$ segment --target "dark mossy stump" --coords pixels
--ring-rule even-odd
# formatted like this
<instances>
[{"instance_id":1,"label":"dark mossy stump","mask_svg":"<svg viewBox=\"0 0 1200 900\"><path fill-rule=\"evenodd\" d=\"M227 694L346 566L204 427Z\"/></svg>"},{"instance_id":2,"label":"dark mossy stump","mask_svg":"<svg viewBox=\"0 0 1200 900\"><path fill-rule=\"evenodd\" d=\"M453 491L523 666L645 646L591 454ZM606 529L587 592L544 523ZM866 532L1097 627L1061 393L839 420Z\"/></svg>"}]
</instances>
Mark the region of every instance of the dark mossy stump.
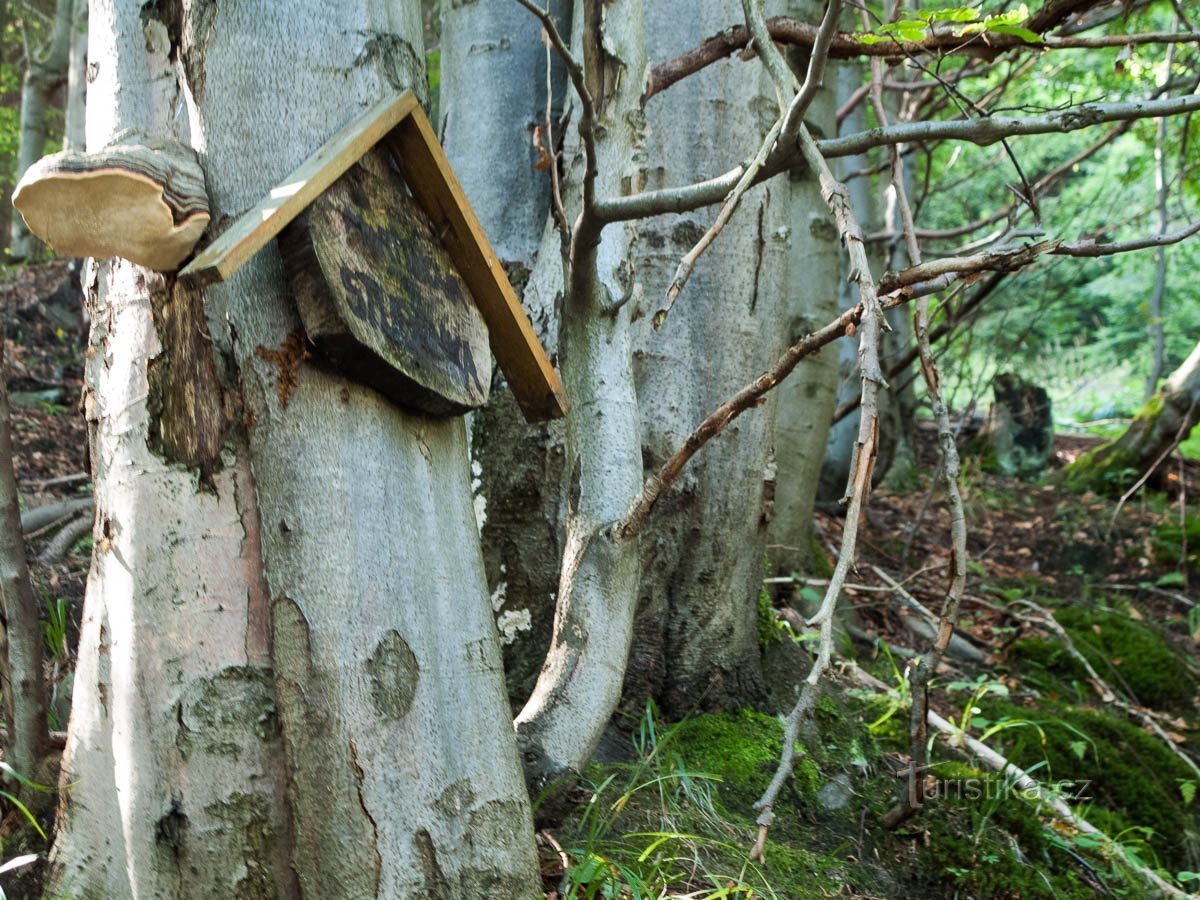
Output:
<instances>
[{"instance_id":1,"label":"dark mossy stump","mask_svg":"<svg viewBox=\"0 0 1200 900\"><path fill-rule=\"evenodd\" d=\"M995 377L992 384L994 400L983 428L972 443L972 451L983 457L984 469L1003 475L1031 479L1039 477L1046 469L1052 456L1054 434L1051 401L1045 389L1010 373L1002 373Z\"/></svg>"}]
</instances>

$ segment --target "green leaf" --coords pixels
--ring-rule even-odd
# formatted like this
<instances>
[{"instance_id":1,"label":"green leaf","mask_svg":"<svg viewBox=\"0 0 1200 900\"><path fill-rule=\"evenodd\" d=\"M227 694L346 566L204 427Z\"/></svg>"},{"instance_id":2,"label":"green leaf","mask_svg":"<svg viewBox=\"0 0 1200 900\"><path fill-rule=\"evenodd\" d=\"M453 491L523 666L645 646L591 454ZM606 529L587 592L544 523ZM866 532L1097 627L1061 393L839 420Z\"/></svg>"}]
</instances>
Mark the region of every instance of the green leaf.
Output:
<instances>
[{"instance_id":1,"label":"green leaf","mask_svg":"<svg viewBox=\"0 0 1200 900\"><path fill-rule=\"evenodd\" d=\"M1195 781L1180 781L1180 790L1185 806L1190 806L1196 796L1198 783Z\"/></svg>"},{"instance_id":2,"label":"green leaf","mask_svg":"<svg viewBox=\"0 0 1200 900\"><path fill-rule=\"evenodd\" d=\"M997 25L995 26L989 26L988 31L999 34L1005 34L1015 36L1028 43L1039 44L1043 42L1041 37L1037 34L1029 29L1013 25Z\"/></svg>"},{"instance_id":3,"label":"green leaf","mask_svg":"<svg viewBox=\"0 0 1200 900\"><path fill-rule=\"evenodd\" d=\"M1186 586L1186 580L1184 576L1181 572L1176 571L1167 573L1157 579L1156 585L1160 587L1182 587Z\"/></svg>"},{"instance_id":4,"label":"green leaf","mask_svg":"<svg viewBox=\"0 0 1200 900\"><path fill-rule=\"evenodd\" d=\"M1083 741L1072 741L1069 745L1072 752L1081 760L1085 758L1088 748L1087 742Z\"/></svg>"},{"instance_id":5,"label":"green leaf","mask_svg":"<svg viewBox=\"0 0 1200 900\"><path fill-rule=\"evenodd\" d=\"M978 20L978 11L969 7L958 7L941 10L936 10L930 13L929 20L931 23L944 21L955 22L970 22Z\"/></svg>"}]
</instances>

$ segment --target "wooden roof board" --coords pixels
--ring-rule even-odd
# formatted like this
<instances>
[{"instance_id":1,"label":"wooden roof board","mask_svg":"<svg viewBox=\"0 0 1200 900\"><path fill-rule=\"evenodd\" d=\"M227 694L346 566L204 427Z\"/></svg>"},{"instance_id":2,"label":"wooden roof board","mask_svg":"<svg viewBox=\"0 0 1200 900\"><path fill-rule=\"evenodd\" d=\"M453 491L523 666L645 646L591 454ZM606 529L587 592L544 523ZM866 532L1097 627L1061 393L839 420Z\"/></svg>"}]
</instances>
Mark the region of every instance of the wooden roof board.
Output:
<instances>
[{"instance_id":1,"label":"wooden roof board","mask_svg":"<svg viewBox=\"0 0 1200 900\"><path fill-rule=\"evenodd\" d=\"M564 389L465 195L416 96L408 91L381 100L350 122L250 210L244 213L181 271L179 277L202 285L226 280L381 140L391 151L412 196L444 235L443 242L488 326L490 346L528 422L562 418L567 407Z\"/></svg>"}]
</instances>

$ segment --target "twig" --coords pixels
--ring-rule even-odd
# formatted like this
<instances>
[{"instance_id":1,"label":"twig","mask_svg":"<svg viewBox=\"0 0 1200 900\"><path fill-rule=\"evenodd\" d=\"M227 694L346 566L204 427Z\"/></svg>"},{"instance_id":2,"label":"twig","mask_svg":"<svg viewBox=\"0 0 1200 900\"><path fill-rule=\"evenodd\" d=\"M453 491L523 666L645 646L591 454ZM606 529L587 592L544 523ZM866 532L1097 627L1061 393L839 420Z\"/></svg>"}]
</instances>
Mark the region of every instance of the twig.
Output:
<instances>
[{"instance_id":1,"label":"twig","mask_svg":"<svg viewBox=\"0 0 1200 900\"><path fill-rule=\"evenodd\" d=\"M756 821L764 831L774 821L773 805L794 764L795 743L801 722L810 714L831 661L833 642L833 620L842 587L855 556L859 525L870 490L879 437L877 400L879 389L886 387L879 362L879 347L884 324L883 312L862 239L862 233L843 184L838 183L802 122L797 133L804 160L818 177L823 199L833 213L847 250L850 268L850 280L858 285L862 314L859 338L859 365L862 381L860 426L849 475L847 514L837 561L820 608L807 624L821 627L817 657L802 686L799 699L784 720L784 732L781 758L772 780L753 807L760 812Z\"/></svg>"},{"instance_id":2,"label":"twig","mask_svg":"<svg viewBox=\"0 0 1200 900\"><path fill-rule=\"evenodd\" d=\"M1043 37L1039 42L1031 42L1014 35L982 34L966 37L943 31L919 42L888 41L871 44L862 43L851 33L834 31L829 40L829 55L836 60L866 57L894 59L913 54L937 53L944 55L962 54L988 60L1014 48L1046 50L1089 49L1134 45L1200 42L1200 33L1151 33L1081 37ZM745 26L734 26L718 33L692 49L652 67L643 103L681 80L747 47L752 37ZM820 30L809 23L785 17L773 17L765 23L773 41L803 47L815 47Z\"/></svg>"},{"instance_id":3,"label":"twig","mask_svg":"<svg viewBox=\"0 0 1200 900\"><path fill-rule=\"evenodd\" d=\"M570 51L560 34L549 12L538 7L530 0L515 0L519 4L539 19L552 46L562 59L581 103L581 116L578 130L585 154L585 171L583 181L583 209L581 216L589 216L595 204L595 182L598 172L598 165L594 134L595 120L595 105L587 86L583 67Z\"/></svg>"}]
</instances>

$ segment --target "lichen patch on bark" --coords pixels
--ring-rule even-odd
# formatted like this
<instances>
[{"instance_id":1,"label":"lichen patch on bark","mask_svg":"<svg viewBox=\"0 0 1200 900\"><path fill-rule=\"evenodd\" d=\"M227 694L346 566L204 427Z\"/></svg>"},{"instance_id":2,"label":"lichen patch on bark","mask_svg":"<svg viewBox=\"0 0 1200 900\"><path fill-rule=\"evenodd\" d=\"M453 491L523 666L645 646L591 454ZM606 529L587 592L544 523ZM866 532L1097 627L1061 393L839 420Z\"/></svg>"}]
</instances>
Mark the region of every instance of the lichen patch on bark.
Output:
<instances>
[{"instance_id":1,"label":"lichen patch on bark","mask_svg":"<svg viewBox=\"0 0 1200 900\"><path fill-rule=\"evenodd\" d=\"M394 630L388 630L380 639L366 665L371 682L373 703L380 715L396 720L403 719L412 707L420 674L420 669L416 656L400 634Z\"/></svg>"}]
</instances>

